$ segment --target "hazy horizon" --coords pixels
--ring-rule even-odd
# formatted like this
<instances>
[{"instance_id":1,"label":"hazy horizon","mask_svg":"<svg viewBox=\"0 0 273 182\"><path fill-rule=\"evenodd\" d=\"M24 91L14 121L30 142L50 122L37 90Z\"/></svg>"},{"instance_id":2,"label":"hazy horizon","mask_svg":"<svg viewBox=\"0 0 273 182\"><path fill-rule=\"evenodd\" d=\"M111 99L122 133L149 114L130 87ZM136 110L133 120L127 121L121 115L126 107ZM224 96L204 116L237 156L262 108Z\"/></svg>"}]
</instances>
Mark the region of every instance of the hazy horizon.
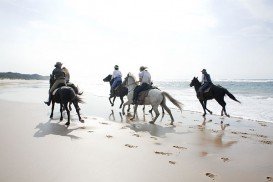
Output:
<instances>
[{"instance_id":1,"label":"hazy horizon","mask_svg":"<svg viewBox=\"0 0 273 182\"><path fill-rule=\"evenodd\" d=\"M187 80L195 76L201 77L201 70L206 67L213 80L228 79L273 79L273 2L268 0L225 0L221 1L209 0L179 0L164 1L142 0L138 1L128 0L109 1L105 0L95 1L81 0L77 1L69 0L50 1L16 0L0 0L0 22L3 28L0 29L0 65L0 72L36 73L47 76L52 72L55 62L60 61L70 70L71 77L98 80L112 73L114 65L118 64L124 76L129 72L137 74L140 66L147 66L152 75L153 80Z\"/></svg>"}]
</instances>

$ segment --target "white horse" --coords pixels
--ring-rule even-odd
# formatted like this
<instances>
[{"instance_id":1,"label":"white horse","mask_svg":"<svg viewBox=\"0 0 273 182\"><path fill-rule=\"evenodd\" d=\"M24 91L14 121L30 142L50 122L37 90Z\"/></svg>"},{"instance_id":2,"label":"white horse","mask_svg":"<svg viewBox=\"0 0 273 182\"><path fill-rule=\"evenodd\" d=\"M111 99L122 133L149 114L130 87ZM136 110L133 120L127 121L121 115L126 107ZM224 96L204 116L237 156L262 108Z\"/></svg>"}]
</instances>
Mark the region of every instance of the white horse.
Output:
<instances>
[{"instance_id":1,"label":"white horse","mask_svg":"<svg viewBox=\"0 0 273 182\"><path fill-rule=\"evenodd\" d=\"M149 94L145 97L144 104L145 105L151 105L156 114L155 118L149 123L154 124L156 120L160 114L158 110L158 106L160 105L167 111L171 118L171 122L170 124L172 125L174 121L174 119L172 115L171 110L167 107L166 102L166 97L176 106L180 109L181 113L182 112L181 103L175 99L170 95L166 92L163 92L157 89L152 89L147 93ZM126 105L129 105L133 103L133 99L134 89L136 88L137 84L137 83L134 76L130 73L129 72L123 83L122 84L128 88L128 96L127 94L128 101L125 103L124 104L122 110L123 115L125 114L124 109ZM136 103L134 109L134 114L132 118L130 119L134 119L135 117L138 105Z\"/></svg>"}]
</instances>

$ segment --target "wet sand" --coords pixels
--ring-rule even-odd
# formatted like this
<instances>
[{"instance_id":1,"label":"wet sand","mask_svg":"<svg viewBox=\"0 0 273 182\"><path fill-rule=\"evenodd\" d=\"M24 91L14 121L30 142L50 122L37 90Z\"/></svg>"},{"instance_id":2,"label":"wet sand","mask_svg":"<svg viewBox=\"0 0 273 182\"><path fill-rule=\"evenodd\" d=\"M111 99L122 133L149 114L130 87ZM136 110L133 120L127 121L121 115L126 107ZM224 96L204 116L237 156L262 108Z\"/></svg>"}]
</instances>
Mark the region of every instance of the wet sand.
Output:
<instances>
[{"instance_id":1,"label":"wet sand","mask_svg":"<svg viewBox=\"0 0 273 182\"><path fill-rule=\"evenodd\" d=\"M137 120L133 121L128 120L132 113L121 115L118 106L113 107L113 112L110 106L103 111L108 113L106 119L95 116L86 115L83 108L84 125L77 120L75 110L72 111L72 120L69 128L65 127L66 118L60 123L58 107L55 109L54 118L49 120L50 108L43 104L16 102L0 100L0 110L1 116L0 125L0 181L10 182L15 181L38 181L42 182L55 181L108 181L127 182L152 181L161 182L170 181L174 182L185 181L272 181L273 173L273 164L272 160L273 150L273 124L235 118L229 118L211 115L204 119L200 113L185 111L181 114L177 109L171 109L175 119L175 126L169 125L171 118L167 115L160 117L154 125L148 123L152 117L146 107L146 114L139 107Z\"/></svg>"}]
</instances>

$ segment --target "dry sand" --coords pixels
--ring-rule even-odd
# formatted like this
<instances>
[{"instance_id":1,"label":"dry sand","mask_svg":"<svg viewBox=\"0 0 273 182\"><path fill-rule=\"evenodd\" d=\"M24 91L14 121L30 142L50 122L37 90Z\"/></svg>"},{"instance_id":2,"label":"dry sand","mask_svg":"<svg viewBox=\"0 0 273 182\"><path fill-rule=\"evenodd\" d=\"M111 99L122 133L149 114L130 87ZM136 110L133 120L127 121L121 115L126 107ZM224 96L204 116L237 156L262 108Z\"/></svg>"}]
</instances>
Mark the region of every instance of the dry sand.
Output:
<instances>
[{"instance_id":1,"label":"dry sand","mask_svg":"<svg viewBox=\"0 0 273 182\"><path fill-rule=\"evenodd\" d=\"M77 117L73 111L71 126L67 129L63 124L67 121L59 122L59 114L56 108L54 119L49 119L50 109L43 104L23 103L0 100L0 182L32 181L47 182L75 181L79 182L92 181L133 182L146 181L153 182L210 181L272 181L273 173L273 127L272 123L259 122L234 118L223 118L219 116L209 116L204 120L200 113L184 111L182 115L176 110L172 109L176 119L175 126L169 125L169 116L165 115L162 121L158 120L154 126L146 121L150 118L149 114L144 114L139 110L139 121L129 121L125 115L120 121L115 122L92 116L86 116L84 125L77 121ZM114 111L110 118L120 118L119 111Z\"/></svg>"}]
</instances>

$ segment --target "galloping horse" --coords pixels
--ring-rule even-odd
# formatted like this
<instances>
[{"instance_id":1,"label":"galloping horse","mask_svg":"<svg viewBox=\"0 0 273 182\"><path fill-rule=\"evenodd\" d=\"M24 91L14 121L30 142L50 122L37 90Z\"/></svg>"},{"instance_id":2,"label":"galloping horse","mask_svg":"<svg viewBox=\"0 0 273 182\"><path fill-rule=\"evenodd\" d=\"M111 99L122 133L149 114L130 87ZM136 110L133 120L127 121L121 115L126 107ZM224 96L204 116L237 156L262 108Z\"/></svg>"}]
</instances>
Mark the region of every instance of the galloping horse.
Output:
<instances>
[{"instance_id":1,"label":"galloping horse","mask_svg":"<svg viewBox=\"0 0 273 182\"><path fill-rule=\"evenodd\" d=\"M158 110L158 106L160 105L167 111L171 118L171 122L170 124L172 125L174 121L174 119L172 115L171 110L167 107L166 102L166 97L176 106L182 111L181 105L183 105L178 101L176 100L167 93L165 92L163 92L157 89L151 89L148 93L147 97L145 97L144 104L145 105L151 105L156 114L155 118L149 123L154 124L156 120L160 114ZM133 103L133 92L137 85L137 83L134 76L130 73L129 72L123 83L121 83L127 87L129 91L127 96L128 100L123 106L122 113L125 114L124 110L125 106ZM138 105L136 104L134 108L134 114L132 119L134 119L136 114L137 108Z\"/></svg>"},{"instance_id":2,"label":"galloping horse","mask_svg":"<svg viewBox=\"0 0 273 182\"><path fill-rule=\"evenodd\" d=\"M207 100L215 99L222 107L221 116L223 116L223 111L227 117L231 117L227 114L226 110L225 105L226 107L226 103L224 100L225 93L226 94L233 100L240 103L228 90L220 86L212 85L209 91L209 92L204 93L203 100L202 98L198 98L203 108L204 112L203 116L207 115L206 114L206 109L211 115L212 113L212 111L208 110L206 106L207 102ZM190 84L190 87L194 86L196 92L197 94L201 85L201 84L198 79L198 77L194 77Z\"/></svg>"},{"instance_id":3,"label":"galloping horse","mask_svg":"<svg viewBox=\"0 0 273 182\"><path fill-rule=\"evenodd\" d=\"M112 92L109 98L109 100L111 104L111 106L114 106L114 104L116 97L120 97L121 102L120 107L121 109L124 102L123 97L128 94L128 89L125 87L121 85L120 86L119 85L113 93ZM113 80L111 80L112 76L110 73L108 76L103 79L104 82L108 82L110 83L110 87L111 87ZM114 97L113 101L112 103L111 98L113 98Z\"/></svg>"}]
</instances>

